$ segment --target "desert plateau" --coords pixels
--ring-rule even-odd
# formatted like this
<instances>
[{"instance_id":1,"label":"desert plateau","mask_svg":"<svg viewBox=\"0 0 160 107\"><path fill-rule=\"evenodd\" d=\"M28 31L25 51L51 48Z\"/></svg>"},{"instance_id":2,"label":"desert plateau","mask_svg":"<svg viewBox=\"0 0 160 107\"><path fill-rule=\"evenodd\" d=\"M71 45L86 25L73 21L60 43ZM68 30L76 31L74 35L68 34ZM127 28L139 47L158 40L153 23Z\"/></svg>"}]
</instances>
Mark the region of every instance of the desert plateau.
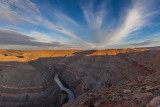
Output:
<instances>
[{"instance_id":1,"label":"desert plateau","mask_svg":"<svg viewBox=\"0 0 160 107\"><path fill-rule=\"evenodd\" d=\"M149 107L155 104L159 104L160 86L160 50L158 49L108 49L104 50L53 50L33 51L11 50L0 50L0 94L1 92L0 101L0 106L23 106L27 107L32 106L37 106L41 107L45 106L49 107L56 106L71 107L76 105L76 107L88 107L92 106L97 107L115 107L119 106L124 107L132 106L133 107L139 107L139 105L146 105ZM72 100L68 101L70 96L63 88L62 91L60 87L57 83L54 78L57 75L64 87L69 90L73 93ZM157 103L149 103L156 97L158 98Z\"/></svg>"}]
</instances>

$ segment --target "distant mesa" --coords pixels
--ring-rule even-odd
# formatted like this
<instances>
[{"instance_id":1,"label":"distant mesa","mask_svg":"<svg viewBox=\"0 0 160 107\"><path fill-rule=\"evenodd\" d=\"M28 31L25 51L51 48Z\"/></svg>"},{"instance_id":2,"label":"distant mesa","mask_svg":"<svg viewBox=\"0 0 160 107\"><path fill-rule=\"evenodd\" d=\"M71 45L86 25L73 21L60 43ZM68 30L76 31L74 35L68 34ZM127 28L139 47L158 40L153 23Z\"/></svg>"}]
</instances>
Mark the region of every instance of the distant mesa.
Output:
<instances>
[{"instance_id":1,"label":"distant mesa","mask_svg":"<svg viewBox=\"0 0 160 107\"><path fill-rule=\"evenodd\" d=\"M35 51L25 50L0 50L0 61L16 61L25 62L35 60L40 58L51 57L70 57L75 55L75 53L88 51L86 50L39 50ZM116 55L120 53L138 52L143 52L148 50L150 49L108 49L104 50L96 50L92 53L85 55L87 56L104 55Z\"/></svg>"}]
</instances>

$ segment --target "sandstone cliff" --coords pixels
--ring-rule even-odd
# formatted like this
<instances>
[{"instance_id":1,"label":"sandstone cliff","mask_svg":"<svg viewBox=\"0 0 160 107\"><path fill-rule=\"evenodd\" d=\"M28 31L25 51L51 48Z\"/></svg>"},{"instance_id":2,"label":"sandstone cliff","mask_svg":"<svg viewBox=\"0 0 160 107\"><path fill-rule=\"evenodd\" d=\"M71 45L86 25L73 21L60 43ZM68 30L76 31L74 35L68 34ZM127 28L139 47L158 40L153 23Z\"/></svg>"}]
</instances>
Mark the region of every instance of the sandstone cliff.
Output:
<instances>
[{"instance_id":1,"label":"sandstone cliff","mask_svg":"<svg viewBox=\"0 0 160 107\"><path fill-rule=\"evenodd\" d=\"M25 62L38 59L40 58L49 57L67 57L74 56L75 53L80 52L84 52L88 50L38 50L34 51L24 50L0 50L0 61L18 61ZM119 53L137 52L141 52L149 50L150 49L114 49L110 50L112 49L109 49L105 50L94 50L96 51L88 56L97 55L117 55Z\"/></svg>"}]
</instances>

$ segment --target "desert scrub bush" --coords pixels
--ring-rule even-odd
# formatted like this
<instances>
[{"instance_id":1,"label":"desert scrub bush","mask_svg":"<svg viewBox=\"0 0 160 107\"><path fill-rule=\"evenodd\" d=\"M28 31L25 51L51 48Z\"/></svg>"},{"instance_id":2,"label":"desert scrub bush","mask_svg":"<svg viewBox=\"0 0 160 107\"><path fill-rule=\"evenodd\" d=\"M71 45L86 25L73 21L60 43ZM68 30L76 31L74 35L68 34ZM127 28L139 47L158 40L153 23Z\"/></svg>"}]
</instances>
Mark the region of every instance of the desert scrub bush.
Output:
<instances>
[{"instance_id":1,"label":"desert scrub bush","mask_svg":"<svg viewBox=\"0 0 160 107\"><path fill-rule=\"evenodd\" d=\"M153 87L157 86L157 84L153 83L152 86Z\"/></svg>"},{"instance_id":2,"label":"desert scrub bush","mask_svg":"<svg viewBox=\"0 0 160 107\"><path fill-rule=\"evenodd\" d=\"M113 98L110 94L108 97L108 99L112 99Z\"/></svg>"},{"instance_id":3,"label":"desert scrub bush","mask_svg":"<svg viewBox=\"0 0 160 107\"><path fill-rule=\"evenodd\" d=\"M114 103L117 103L119 101L115 99L111 101Z\"/></svg>"},{"instance_id":4,"label":"desert scrub bush","mask_svg":"<svg viewBox=\"0 0 160 107\"><path fill-rule=\"evenodd\" d=\"M156 89L158 90L154 90L152 93L156 95L160 95L160 89Z\"/></svg>"},{"instance_id":5,"label":"desert scrub bush","mask_svg":"<svg viewBox=\"0 0 160 107\"><path fill-rule=\"evenodd\" d=\"M156 80L151 81L155 84L157 84L159 82Z\"/></svg>"},{"instance_id":6,"label":"desert scrub bush","mask_svg":"<svg viewBox=\"0 0 160 107\"><path fill-rule=\"evenodd\" d=\"M141 89L141 90L145 90L146 88L146 86L142 86Z\"/></svg>"},{"instance_id":7,"label":"desert scrub bush","mask_svg":"<svg viewBox=\"0 0 160 107\"><path fill-rule=\"evenodd\" d=\"M123 97L123 93L122 95L121 93L117 95L120 99L121 98Z\"/></svg>"},{"instance_id":8,"label":"desert scrub bush","mask_svg":"<svg viewBox=\"0 0 160 107\"><path fill-rule=\"evenodd\" d=\"M135 88L142 87L148 85L146 84L143 84L139 85L133 87Z\"/></svg>"},{"instance_id":9,"label":"desert scrub bush","mask_svg":"<svg viewBox=\"0 0 160 107\"><path fill-rule=\"evenodd\" d=\"M146 104L141 104L140 107L146 107Z\"/></svg>"},{"instance_id":10,"label":"desert scrub bush","mask_svg":"<svg viewBox=\"0 0 160 107\"><path fill-rule=\"evenodd\" d=\"M133 90L134 86L130 87L127 87L127 89L131 90L132 88Z\"/></svg>"}]
</instances>

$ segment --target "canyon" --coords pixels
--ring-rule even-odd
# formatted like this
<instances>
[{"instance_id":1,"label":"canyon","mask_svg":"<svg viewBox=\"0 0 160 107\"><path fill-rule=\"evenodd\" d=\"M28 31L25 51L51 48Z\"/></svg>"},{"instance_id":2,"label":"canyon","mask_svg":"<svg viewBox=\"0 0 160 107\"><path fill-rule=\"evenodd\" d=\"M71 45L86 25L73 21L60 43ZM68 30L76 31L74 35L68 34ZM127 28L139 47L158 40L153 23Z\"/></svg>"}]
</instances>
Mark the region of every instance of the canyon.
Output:
<instances>
[{"instance_id":1,"label":"canyon","mask_svg":"<svg viewBox=\"0 0 160 107\"><path fill-rule=\"evenodd\" d=\"M70 107L74 106L79 107L88 107L92 106L99 107L114 107L118 106L123 107L128 107L130 104L134 107L138 107L141 105L149 104L152 98L160 95L160 49L107 49L105 50L40 50L36 51L24 50L0 50L0 106L10 107L10 106L14 107L21 106L26 107L30 106L49 107L60 107L58 106ZM57 74L59 79L59 80L63 85L65 87L74 93L75 99L68 102L69 98L67 93L62 90L56 82L54 78ZM140 98L144 95L151 96L146 101L140 101L146 98ZM153 92L148 90L152 90L152 88L156 88ZM136 100L132 99L136 98Z\"/></svg>"}]
</instances>

